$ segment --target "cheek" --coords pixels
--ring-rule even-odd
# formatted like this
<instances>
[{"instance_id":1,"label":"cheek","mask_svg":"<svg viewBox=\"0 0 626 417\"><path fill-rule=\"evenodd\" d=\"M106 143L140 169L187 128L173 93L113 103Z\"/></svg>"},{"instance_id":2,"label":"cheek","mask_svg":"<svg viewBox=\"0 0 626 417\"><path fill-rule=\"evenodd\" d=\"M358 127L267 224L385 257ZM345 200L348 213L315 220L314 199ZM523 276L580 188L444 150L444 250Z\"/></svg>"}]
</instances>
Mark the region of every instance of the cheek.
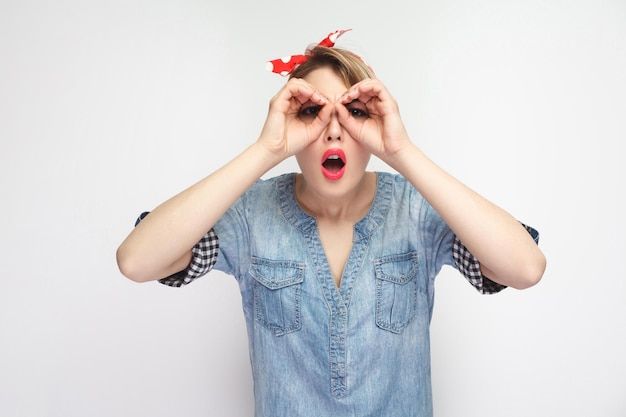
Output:
<instances>
[{"instance_id":1,"label":"cheek","mask_svg":"<svg viewBox=\"0 0 626 417\"><path fill-rule=\"evenodd\" d=\"M315 164L314 162L311 154L305 150L304 150L299 153L295 155L296 160L299 167L302 172L307 172L305 171L309 170L313 168Z\"/></svg>"},{"instance_id":2,"label":"cheek","mask_svg":"<svg viewBox=\"0 0 626 417\"><path fill-rule=\"evenodd\" d=\"M352 158L355 162L364 167L368 165L371 155L371 153L361 146L360 146L355 149L354 150L352 154Z\"/></svg>"}]
</instances>

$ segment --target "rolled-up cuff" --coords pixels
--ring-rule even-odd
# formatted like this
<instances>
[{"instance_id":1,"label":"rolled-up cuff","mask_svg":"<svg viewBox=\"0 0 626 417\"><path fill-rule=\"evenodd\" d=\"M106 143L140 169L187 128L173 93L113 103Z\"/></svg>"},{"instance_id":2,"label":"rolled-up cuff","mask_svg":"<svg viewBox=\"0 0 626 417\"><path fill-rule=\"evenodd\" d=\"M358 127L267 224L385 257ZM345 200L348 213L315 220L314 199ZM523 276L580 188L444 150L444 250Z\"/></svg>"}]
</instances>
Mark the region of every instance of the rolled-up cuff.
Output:
<instances>
[{"instance_id":1,"label":"rolled-up cuff","mask_svg":"<svg viewBox=\"0 0 626 417\"><path fill-rule=\"evenodd\" d=\"M192 249L192 259L189 266L185 269L157 281L162 284L174 287L180 287L188 284L208 273L213 267L217 260L219 245L218 236L211 228ZM135 226L137 226L150 212L144 212L136 219Z\"/></svg>"},{"instance_id":2,"label":"rolled-up cuff","mask_svg":"<svg viewBox=\"0 0 626 417\"><path fill-rule=\"evenodd\" d=\"M455 238L452 251L454 260L457 268L470 283L475 288L482 294L494 294L508 287L507 286L497 283L482 275L479 262L462 243L456 236ZM522 224L537 244L539 241L539 232L532 227Z\"/></svg>"}]
</instances>

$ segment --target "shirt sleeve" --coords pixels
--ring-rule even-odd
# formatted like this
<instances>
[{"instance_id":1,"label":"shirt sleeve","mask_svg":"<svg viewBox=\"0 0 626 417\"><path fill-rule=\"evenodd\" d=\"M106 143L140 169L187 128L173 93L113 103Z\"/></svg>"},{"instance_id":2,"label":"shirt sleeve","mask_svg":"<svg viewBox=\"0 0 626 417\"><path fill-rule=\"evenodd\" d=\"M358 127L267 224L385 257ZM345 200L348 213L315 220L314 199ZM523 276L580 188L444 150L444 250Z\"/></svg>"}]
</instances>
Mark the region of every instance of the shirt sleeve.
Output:
<instances>
[{"instance_id":1,"label":"shirt sleeve","mask_svg":"<svg viewBox=\"0 0 626 417\"><path fill-rule=\"evenodd\" d=\"M189 266L185 269L162 279L158 280L159 283L173 287L180 287L188 284L208 273L213 267L217 261L219 246L218 236L213 229L210 229L192 249L192 258ZM145 212L140 215L135 223L135 226L141 222L141 220L147 216L150 212Z\"/></svg>"},{"instance_id":2,"label":"shirt sleeve","mask_svg":"<svg viewBox=\"0 0 626 417\"><path fill-rule=\"evenodd\" d=\"M457 268L471 284L482 294L494 294L506 288L506 286L495 282L486 277L481 273L479 261L473 256L457 237L455 237L452 251L454 260ZM529 226L522 224L533 239L538 245L539 239L539 234L537 230Z\"/></svg>"}]
</instances>

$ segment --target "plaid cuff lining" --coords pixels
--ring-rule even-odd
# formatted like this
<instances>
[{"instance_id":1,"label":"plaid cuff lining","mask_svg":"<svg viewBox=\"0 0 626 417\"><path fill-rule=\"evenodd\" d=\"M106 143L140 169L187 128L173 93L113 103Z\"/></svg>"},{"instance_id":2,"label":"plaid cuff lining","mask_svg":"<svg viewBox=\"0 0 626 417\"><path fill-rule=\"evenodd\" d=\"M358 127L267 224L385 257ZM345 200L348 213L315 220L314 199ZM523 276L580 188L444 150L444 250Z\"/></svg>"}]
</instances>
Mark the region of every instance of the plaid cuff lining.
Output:
<instances>
[{"instance_id":1,"label":"plaid cuff lining","mask_svg":"<svg viewBox=\"0 0 626 417\"><path fill-rule=\"evenodd\" d=\"M219 245L218 236L211 228L192 249L192 259L188 268L163 279L159 280L159 283L173 287L180 287L188 284L199 278L209 272L215 264L217 260Z\"/></svg>"},{"instance_id":2,"label":"plaid cuff lining","mask_svg":"<svg viewBox=\"0 0 626 417\"><path fill-rule=\"evenodd\" d=\"M218 235L211 228L192 249L192 259L190 265L185 269L162 279L158 280L159 283L173 287L180 287L188 284L199 278L209 272L213 267L217 260L219 245ZM135 226L149 214L149 212L144 212L137 219Z\"/></svg>"},{"instance_id":3,"label":"plaid cuff lining","mask_svg":"<svg viewBox=\"0 0 626 417\"><path fill-rule=\"evenodd\" d=\"M479 262L460 241L456 236L455 238L452 250L453 258L458 269L473 286L482 294L494 294L506 288L506 286L495 282L482 275ZM539 235L538 231L531 227L522 224L537 244L539 240Z\"/></svg>"}]
</instances>

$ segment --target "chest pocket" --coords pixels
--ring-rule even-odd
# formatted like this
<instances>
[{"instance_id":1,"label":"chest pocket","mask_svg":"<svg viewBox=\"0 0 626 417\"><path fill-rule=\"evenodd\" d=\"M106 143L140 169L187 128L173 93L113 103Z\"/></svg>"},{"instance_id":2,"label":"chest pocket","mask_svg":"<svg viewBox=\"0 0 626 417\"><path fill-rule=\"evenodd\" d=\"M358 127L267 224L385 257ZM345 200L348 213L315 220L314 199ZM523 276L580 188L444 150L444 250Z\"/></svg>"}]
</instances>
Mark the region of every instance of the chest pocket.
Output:
<instances>
[{"instance_id":1,"label":"chest pocket","mask_svg":"<svg viewBox=\"0 0 626 417\"><path fill-rule=\"evenodd\" d=\"M254 314L255 320L278 336L299 330L301 326L300 304L301 300L301 288L304 277L304 263L289 261L278 261L252 257L249 272L255 280L254 289Z\"/></svg>"},{"instance_id":2,"label":"chest pocket","mask_svg":"<svg viewBox=\"0 0 626 417\"><path fill-rule=\"evenodd\" d=\"M416 315L418 300L418 259L416 251L404 254L394 255L379 258L374 261L376 281L376 325L380 328L395 333L401 333Z\"/></svg>"}]
</instances>

